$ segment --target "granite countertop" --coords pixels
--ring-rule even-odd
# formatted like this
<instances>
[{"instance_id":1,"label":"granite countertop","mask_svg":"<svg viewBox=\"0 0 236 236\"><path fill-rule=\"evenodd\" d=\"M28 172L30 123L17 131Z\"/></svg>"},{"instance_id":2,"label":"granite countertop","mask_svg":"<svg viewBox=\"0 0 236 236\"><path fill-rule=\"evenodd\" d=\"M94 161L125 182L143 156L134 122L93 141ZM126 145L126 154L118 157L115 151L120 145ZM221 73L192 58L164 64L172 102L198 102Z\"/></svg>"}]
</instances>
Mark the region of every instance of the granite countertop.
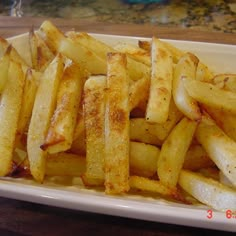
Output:
<instances>
[{"instance_id":1,"label":"granite countertop","mask_svg":"<svg viewBox=\"0 0 236 236\"><path fill-rule=\"evenodd\" d=\"M23 13L22 16L35 16L69 18L82 18L91 19L95 21L117 23L125 23L146 24L168 26L174 26L184 28L190 28L209 31L217 31L229 33L236 33L236 0L228 0L224 1L220 0L198 0L192 1L184 0L160 1L163 3L150 3L146 4L142 3L128 3L128 1L122 0L45 0L41 1L37 0L22 0L21 8ZM0 2L0 15L17 15L16 11L12 7L10 3L11 1L4 0Z\"/></svg>"}]
</instances>

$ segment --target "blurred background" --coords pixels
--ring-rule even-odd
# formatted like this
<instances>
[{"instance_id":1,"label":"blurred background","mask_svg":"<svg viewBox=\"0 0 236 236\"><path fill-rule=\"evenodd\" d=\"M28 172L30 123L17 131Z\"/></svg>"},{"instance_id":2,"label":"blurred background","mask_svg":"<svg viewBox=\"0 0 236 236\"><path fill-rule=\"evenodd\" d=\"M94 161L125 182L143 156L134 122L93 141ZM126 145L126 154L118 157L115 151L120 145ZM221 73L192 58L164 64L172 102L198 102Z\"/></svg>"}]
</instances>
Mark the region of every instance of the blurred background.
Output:
<instances>
[{"instance_id":1,"label":"blurred background","mask_svg":"<svg viewBox=\"0 0 236 236\"><path fill-rule=\"evenodd\" d=\"M176 26L186 28L192 28L209 31L216 31L232 33L236 32L236 0L228 0L224 1L220 0L197 0L193 1L185 0L148 0L144 1L140 0L40 0L0 0L0 15L10 15L14 17L35 16L67 18L87 18L93 20L102 22L121 23L149 24L153 25Z\"/></svg>"}]
</instances>

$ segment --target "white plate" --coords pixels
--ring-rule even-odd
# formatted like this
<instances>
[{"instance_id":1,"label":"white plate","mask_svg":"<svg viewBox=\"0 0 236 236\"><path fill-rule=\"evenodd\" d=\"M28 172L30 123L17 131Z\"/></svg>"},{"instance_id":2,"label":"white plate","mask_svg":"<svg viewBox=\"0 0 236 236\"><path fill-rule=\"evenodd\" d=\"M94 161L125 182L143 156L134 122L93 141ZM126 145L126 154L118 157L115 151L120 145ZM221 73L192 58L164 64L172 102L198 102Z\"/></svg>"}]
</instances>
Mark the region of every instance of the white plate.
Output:
<instances>
[{"instance_id":1,"label":"white plate","mask_svg":"<svg viewBox=\"0 0 236 236\"><path fill-rule=\"evenodd\" d=\"M147 197L129 194L122 196L108 196L97 190L85 189L79 180L70 185L53 184L47 180L45 184L41 185L29 180L22 179L0 178L0 195L5 197L50 205L78 210L100 213L159 222L190 226L236 232L236 218L228 219L225 212L218 212L201 205L197 206L180 204L166 201L162 199L151 197ZM193 52L206 64L217 72L232 72L236 73L235 63L236 59L236 45L228 45L182 41L167 40L180 48ZM29 62L28 46L27 35L21 35L9 39L24 57ZM104 35L92 34L107 43L113 45L118 42L122 41L136 43L138 39L146 39L144 38L137 38L118 36ZM208 210L213 210L212 218L208 218L209 215Z\"/></svg>"}]
</instances>

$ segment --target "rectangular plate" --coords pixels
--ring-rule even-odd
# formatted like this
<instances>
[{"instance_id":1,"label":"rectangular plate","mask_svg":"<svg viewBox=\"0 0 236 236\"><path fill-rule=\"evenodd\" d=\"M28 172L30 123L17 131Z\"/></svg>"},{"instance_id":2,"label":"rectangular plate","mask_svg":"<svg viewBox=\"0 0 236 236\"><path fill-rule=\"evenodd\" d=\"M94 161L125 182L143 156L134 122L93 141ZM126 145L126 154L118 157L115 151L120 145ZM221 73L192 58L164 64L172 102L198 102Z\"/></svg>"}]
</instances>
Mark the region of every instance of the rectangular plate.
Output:
<instances>
[{"instance_id":1,"label":"rectangular plate","mask_svg":"<svg viewBox=\"0 0 236 236\"><path fill-rule=\"evenodd\" d=\"M84 211L100 213L117 216L121 216L138 219L167 223L190 226L236 232L236 218L227 219L225 212L218 212L213 210L213 214L211 219L208 219L208 210L212 210L202 205L194 206L170 202L153 196L148 197L139 195L129 194L121 196L106 196L103 192L98 190L86 189L82 184L79 178L65 184L60 184L60 178L53 181L47 179L44 184L38 184L31 180L7 178L0 178L0 196L43 204ZM235 63L236 57L236 45L227 45L184 41L166 40L181 49L195 53L203 62L216 72L225 73L236 73ZM119 36L92 34L99 39L111 45L121 42L127 42L136 44L138 40L150 40L150 38L143 38ZM30 64L28 45L27 34L23 34L9 39L9 40Z\"/></svg>"}]
</instances>

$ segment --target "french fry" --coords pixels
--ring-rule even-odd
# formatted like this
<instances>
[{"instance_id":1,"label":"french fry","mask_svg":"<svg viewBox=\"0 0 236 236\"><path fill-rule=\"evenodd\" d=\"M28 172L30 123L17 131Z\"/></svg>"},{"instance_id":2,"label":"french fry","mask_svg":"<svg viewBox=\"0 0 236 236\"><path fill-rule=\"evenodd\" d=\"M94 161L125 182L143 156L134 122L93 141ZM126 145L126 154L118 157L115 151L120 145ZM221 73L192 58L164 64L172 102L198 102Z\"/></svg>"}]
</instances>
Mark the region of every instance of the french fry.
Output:
<instances>
[{"instance_id":1,"label":"french fry","mask_svg":"<svg viewBox=\"0 0 236 236\"><path fill-rule=\"evenodd\" d=\"M73 140L70 150L68 150L69 152L80 155L86 156L86 148L85 131L85 127L81 132L79 136L75 139Z\"/></svg>"},{"instance_id":2,"label":"french fry","mask_svg":"<svg viewBox=\"0 0 236 236\"><path fill-rule=\"evenodd\" d=\"M133 141L140 142L153 145L160 146L163 142L152 132L155 128L156 125L160 125L158 124L154 124L147 122L145 118L134 118L130 119L130 140Z\"/></svg>"},{"instance_id":3,"label":"french fry","mask_svg":"<svg viewBox=\"0 0 236 236\"><path fill-rule=\"evenodd\" d=\"M162 124L154 123L147 122L146 119L142 118L134 118L130 119L130 139L134 141L138 141L155 145L160 146L169 134L172 129L176 124L183 116L183 114L178 110L173 101L172 99L170 103L169 116L166 122Z\"/></svg>"},{"instance_id":4,"label":"french fry","mask_svg":"<svg viewBox=\"0 0 236 236\"><path fill-rule=\"evenodd\" d=\"M130 111L131 111L135 108L141 105L142 106L143 104L145 108L148 100L150 83L150 79L146 77L144 77L134 82L133 82L130 87L129 92L129 101Z\"/></svg>"},{"instance_id":5,"label":"french fry","mask_svg":"<svg viewBox=\"0 0 236 236\"><path fill-rule=\"evenodd\" d=\"M170 43L166 42L167 41L160 40L164 46L168 49L168 50L172 55L174 64L175 63L177 63L182 56L183 56L185 52L179 49ZM151 42L147 41L145 41L139 40L138 44L140 48L146 50L148 52L152 51L151 50Z\"/></svg>"},{"instance_id":6,"label":"french fry","mask_svg":"<svg viewBox=\"0 0 236 236\"><path fill-rule=\"evenodd\" d=\"M143 143L137 142L130 142L130 155L129 159L130 165L130 171L133 175L137 175L145 177L151 177L155 175L156 173L156 164L159 156L160 150L158 147L151 145Z\"/></svg>"},{"instance_id":7,"label":"french fry","mask_svg":"<svg viewBox=\"0 0 236 236\"><path fill-rule=\"evenodd\" d=\"M207 66L200 62L199 62L197 67L196 74L196 80L202 81L205 82L212 82L213 76L213 72L211 71L210 70Z\"/></svg>"},{"instance_id":8,"label":"french fry","mask_svg":"<svg viewBox=\"0 0 236 236\"><path fill-rule=\"evenodd\" d=\"M49 126L51 117L55 108L56 104L56 100L57 92L61 78L63 73L64 65L64 58L59 53L55 58L49 65L42 76L40 82L37 92L35 100L28 132L27 141L27 149L30 166L30 170L32 175L36 181L41 182L44 180L47 151L42 150L40 146L44 143L45 136Z\"/></svg>"},{"instance_id":9,"label":"french fry","mask_svg":"<svg viewBox=\"0 0 236 236\"><path fill-rule=\"evenodd\" d=\"M5 85L1 95L0 110L0 134L1 132L0 139L0 176L6 176L10 171L12 162L14 146L15 139L17 128L17 124L19 117L22 99L23 93L24 77L23 72L20 65L12 61L9 66L7 82Z\"/></svg>"},{"instance_id":10,"label":"french fry","mask_svg":"<svg viewBox=\"0 0 236 236\"><path fill-rule=\"evenodd\" d=\"M50 176L81 176L85 173L86 161L85 156L77 155L69 153L61 152L63 153L52 154L54 155L49 155L46 162L46 166L45 175Z\"/></svg>"},{"instance_id":11,"label":"french fry","mask_svg":"<svg viewBox=\"0 0 236 236\"><path fill-rule=\"evenodd\" d=\"M44 142L41 146L41 148L51 154L60 152L68 150L71 146L73 141L74 135L74 131L77 119L77 114L81 98L83 82L84 71L78 64L71 62L65 69L60 83L57 95L57 101L56 108L53 115L51 119L50 125Z\"/></svg>"},{"instance_id":12,"label":"french fry","mask_svg":"<svg viewBox=\"0 0 236 236\"><path fill-rule=\"evenodd\" d=\"M84 118L85 122L86 142L86 171L85 175L87 186L92 180L92 184L96 181L99 185L104 182L105 177L104 172L105 138L105 98L106 80L106 76L91 76L86 82L84 88Z\"/></svg>"},{"instance_id":13,"label":"french fry","mask_svg":"<svg viewBox=\"0 0 236 236\"><path fill-rule=\"evenodd\" d=\"M214 76L212 80L212 83L218 87L219 88L230 91L235 92L236 92L236 74L218 74Z\"/></svg>"},{"instance_id":14,"label":"french fry","mask_svg":"<svg viewBox=\"0 0 236 236\"><path fill-rule=\"evenodd\" d=\"M217 210L221 211L225 211L229 209L235 212L236 208L236 191L231 188L227 187L229 186L224 185L217 181L210 178L205 177L199 174L189 171L185 170L181 170L179 180L178 182L181 187L187 192L191 195L193 196L201 202Z\"/></svg>"},{"instance_id":15,"label":"french fry","mask_svg":"<svg viewBox=\"0 0 236 236\"><path fill-rule=\"evenodd\" d=\"M236 143L223 132L215 123L210 117L205 116L198 126L196 133L196 137L198 141L204 148L212 160L217 166L225 175L232 183L236 187L236 160L235 156L236 150Z\"/></svg>"},{"instance_id":16,"label":"french fry","mask_svg":"<svg viewBox=\"0 0 236 236\"><path fill-rule=\"evenodd\" d=\"M169 107L171 96L172 87L173 69L173 61L172 56L162 43L157 38L153 37L152 41L151 58L152 67L151 68L152 72L151 73L150 89L146 112L146 121L153 123L163 123L167 120L169 112Z\"/></svg>"},{"instance_id":17,"label":"french fry","mask_svg":"<svg viewBox=\"0 0 236 236\"><path fill-rule=\"evenodd\" d=\"M42 39L43 39L46 44L51 51L55 54L58 53L58 49L60 46L61 41L65 40L65 37L62 31L59 30L51 21L47 20L45 20L41 25L38 31L37 30L37 35Z\"/></svg>"},{"instance_id":18,"label":"french fry","mask_svg":"<svg viewBox=\"0 0 236 236\"><path fill-rule=\"evenodd\" d=\"M74 131L74 135L73 140L75 140L83 133L85 129L84 120L83 107L82 110L80 106L79 109L77 116L77 120L76 125Z\"/></svg>"},{"instance_id":19,"label":"french fry","mask_svg":"<svg viewBox=\"0 0 236 236\"><path fill-rule=\"evenodd\" d=\"M231 138L235 141L236 141L236 126L235 128L236 120L236 115L228 112L222 111L224 110L214 108L209 106L203 105L205 106L202 106L204 110L206 110L208 114L212 117L218 126Z\"/></svg>"},{"instance_id":20,"label":"french fry","mask_svg":"<svg viewBox=\"0 0 236 236\"><path fill-rule=\"evenodd\" d=\"M176 66L174 70L173 85L173 97L176 105L181 112L190 119L198 121L201 120L201 113L198 105L196 100L189 96L187 89L184 85L184 78L186 78L186 81L191 81L195 79L196 73L196 69L199 61L197 57L192 54L188 53L186 53L179 61Z\"/></svg>"},{"instance_id":21,"label":"french fry","mask_svg":"<svg viewBox=\"0 0 236 236\"><path fill-rule=\"evenodd\" d=\"M105 116L105 120L106 124L105 129L105 192L109 194L116 194L126 192L129 190L129 181L128 183L129 175L129 101L128 97L129 93L129 79L127 74L126 63L126 58L125 54L117 53L109 53L107 61L108 65L107 74L106 109Z\"/></svg>"},{"instance_id":22,"label":"french fry","mask_svg":"<svg viewBox=\"0 0 236 236\"><path fill-rule=\"evenodd\" d=\"M190 146L187 152L184 160L183 169L187 169L189 170L196 171L202 168L206 168L215 166L214 162L210 159L208 155L201 145L198 144L194 144Z\"/></svg>"},{"instance_id":23,"label":"french fry","mask_svg":"<svg viewBox=\"0 0 236 236\"><path fill-rule=\"evenodd\" d=\"M16 49L12 46L11 45L10 55L10 59L17 63L21 64L19 65L27 66L27 64L24 59L20 56ZM7 49L10 45L10 43L6 40L5 39L0 37L0 57L2 57L5 53Z\"/></svg>"},{"instance_id":24,"label":"french fry","mask_svg":"<svg viewBox=\"0 0 236 236\"><path fill-rule=\"evenodd\" d=\"M49 64L53 59L54 58L54 54L52 52L48 47L44 41L36 34L32 28L29 33L29 41L31 56L32 65L35 70L40 71L44 71Z\"/></svg>"},{"instance_id":25,"label":"french fry","mask_svg":"<svg viewBox=\"0 0 236 236\"><path fill-rule=\"evenodd\" d=\"M10 55L12 47L10 46L9 46L4 54L0 59L0 94L1 94L4 88L8 78L8 73L10 61Z\"/></svg>"},{"instance_id":26,"label":"french fry","mask_svg":"<svg viewBox=\"0 0 236 236\"><path fill-rule=\"evenodd\" d=\"M138 45L140 48L149 52L151 51L151 43L148 41L143 40L139 40L138 43Z\"/></svg>"},{"instance_id":27,"label":"french fry","mask_svg":"<svg viewBox=\"0 0 236 236\"><path fill-rule=\"evenodd\" d=\"M185 156L188 149L192 141L193 136L197 126L196 122L184 117L173 129L161 147L161 151L158 159L157 166L157 173L160 180L163 184L171 188L175 188L178 181L179 174L183 166Z\"/></svg>"},{"instance_id":28,"label":"french fry","mask_svg":"<svg viewBox=\"0 0 236 236\"><path fill-rule=\"evenodd\" d=\"M178 193L177 190L173 189L170 188L162 184L160 181L154 180L139 176L130 176L129 183L131 188L141 190L146 192L146 191L160 194L167 197L171 197L175 199L179 199L180 198Z\"/></svg>"},{"instance_id":29,"label":"french fry","mask_svg":"<svg viewBox=\"0 0 236 236\"><path fill-rule=\"evenodd\" d=\"M185 88L190 96L196 101L203 104L219 109L221 109L230 113L236 114L236 93L218 88L218 87L209 83L201 82L202 81L193 80L183 79L183 83Z\"/></svg>"},{"instance_id":30,"label":"french fry","mask_svg":"<svg viewBox=\"0 0 236 236\"><path fill-rule=\"evenodd\" d=\"M130 57L135 60L140 62L148 66L151 66L150 52L143 49L135 45L130 44L122 42L120 42L114 46L114 49L120 52L125 53Z\"/></svg>"},{"instance_id":31,"label":"french fry","mask_svg":"<svg viewBox=\"0 0 236 236\"><path fill-rule=\"evenodd\" d=\"M82 66L87 70L93 75L106 74L106 60L101 58L95 54L95 53L82 45L75 42L69 38L62 41L58 50L60 52L66 56Z\"/></svg>"},{"instance_id":32,"label":"french fry","mask_svg":"<svg viewBox=\"0 0 236 236\"><path fill-rule=\"evenodd\" d=\"M19 118L17 132L17 133L20 138L27 129L28 131L28 127L32 113L32 111L38 86L39 80L38 82L37 78L31 69L26 70L25 79L23 94L22 103Z\"/></svg>"},{"instance_id":33,"label":"french fry","mask_svg":"<svg viewBox=\"0 0 236 236\"><path fill-rule=\"evenodd\" d=\"M98 58L104 62L106 62L107 54L107 53L112 52L116 52L116 50L106 44L86 33L81 33L71 32L66 35L72 40L70 41L78 45L82 46L85 48L90 52L94 53ZM135 80L137 80L144 77L150 77L150 68L142 63L138 62L127 56L127 71L130 79ZM100 74L104 74L102 73L100 72ZM90 61L89 64L91 63ZM106 70L105 73L106 75Z\"/></svg>"}]
</instances>

